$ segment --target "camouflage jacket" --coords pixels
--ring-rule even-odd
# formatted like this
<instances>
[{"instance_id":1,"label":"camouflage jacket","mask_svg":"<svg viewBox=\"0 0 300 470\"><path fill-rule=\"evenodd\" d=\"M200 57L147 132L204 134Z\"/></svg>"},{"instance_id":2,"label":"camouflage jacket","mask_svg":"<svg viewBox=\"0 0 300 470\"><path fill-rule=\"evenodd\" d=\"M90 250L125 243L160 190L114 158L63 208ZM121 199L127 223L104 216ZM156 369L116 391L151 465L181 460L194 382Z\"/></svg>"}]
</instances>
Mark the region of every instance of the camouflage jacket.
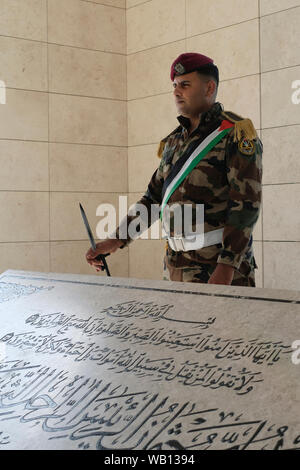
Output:
<instances>
[{"instance_id":1,"label":"camouflage jacket","mask_svg":"<svg viewBox=\"0 0 300 470\"><path fill-rule=\"evenodd\" d=\"M259 215L261 199L262 161L263 146L257 135L250 140L239 133L237 138L233 127L228 134L221 139L196 166L169 198L168 205L177 202L184 204L204 204L204 232L224 227L223 239L222 243L187 252L180 251L175 253L169 246L167 252L168 263L174 267L195 267L199 263L225 263L238 269L243 261L249 262L252 268L256 267L252 246L253 242L252 232ZM190 120L183 116L177 117L180 125L161 141L158 150L158 155L161 159L160 165L154 173L149 183L147 191L137 203L144 204L150 210L151 204L162 204L162 189L164 182L177 160L182 156L184 152L193 150L213 131L226 119L234 123L241 121L246 122L239 116L230 112L224 112L222 104L217 102L207 112L202 113L199 126L189 135ZM126 246L131 240L128 238L124 241ZM127 223L131 220L129 216Z\"/></svg>"}]
</instances>

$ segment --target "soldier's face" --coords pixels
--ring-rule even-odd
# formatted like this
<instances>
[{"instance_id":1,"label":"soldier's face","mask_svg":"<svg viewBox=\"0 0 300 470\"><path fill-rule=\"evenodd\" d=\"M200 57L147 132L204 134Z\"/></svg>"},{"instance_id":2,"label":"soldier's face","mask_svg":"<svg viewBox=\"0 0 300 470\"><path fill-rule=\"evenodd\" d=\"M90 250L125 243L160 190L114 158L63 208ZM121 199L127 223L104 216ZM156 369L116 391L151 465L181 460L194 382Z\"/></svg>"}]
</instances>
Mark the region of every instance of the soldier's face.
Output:
<instances>
[{"instance_id":1,"label":"soldier's face","mask_svg":"<svg viewBox=\"0 0 300 470\"><path fill-rule=\"evenodd\" d=\"M207 109L208 105L210 105L211 95L210 85L208 83L207 79L200 77L197 71L179 76L175 76L173 83L175 101L178 112L185 117L196 116Z\"/></svg>"}]
</instances>

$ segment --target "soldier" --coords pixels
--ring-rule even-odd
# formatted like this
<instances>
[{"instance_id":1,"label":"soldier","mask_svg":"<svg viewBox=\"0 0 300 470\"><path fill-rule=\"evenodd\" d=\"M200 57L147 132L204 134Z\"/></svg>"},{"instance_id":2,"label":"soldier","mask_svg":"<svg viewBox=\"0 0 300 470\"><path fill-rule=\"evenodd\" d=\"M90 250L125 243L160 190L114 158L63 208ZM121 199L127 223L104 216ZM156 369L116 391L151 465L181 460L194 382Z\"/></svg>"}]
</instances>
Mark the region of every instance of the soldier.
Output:
<instances>
[{"instance_id":1,"label":"soldier","mask_svg":"<svg viewBox=\"0 0 300 470\"><path fill-rule=\"evenodd\" d=\"M255 287L255 271L257 267L254 256L252 232L259 215L261 199L262 161L263 146L250 119L245 119L231 111L224 111L223 105L216 101L219 79L218 69L211 58L197 53L183 53L171 65L171 79L173 83L176 106L180 114L177 119L180 125L161 141L158 150L158 156L161 160L149 183L147 191L138 203L147 207L150 212L151 204L159 204L162 212L164 207L177 203L182 204L204 204L204 234L196 234L192 242L184 234L180 240L170 230L164 262L165 279L178 281L247 286ZM133 241L129 236L122 238L118 227L115 240L110 238L97 244L97 251L89 250L86 255L87 262L99 270L102 263L94 259L99 253L112 253ZM134 217L128 215L124 223L128 226Z\"/></svg>"}]
</instances>

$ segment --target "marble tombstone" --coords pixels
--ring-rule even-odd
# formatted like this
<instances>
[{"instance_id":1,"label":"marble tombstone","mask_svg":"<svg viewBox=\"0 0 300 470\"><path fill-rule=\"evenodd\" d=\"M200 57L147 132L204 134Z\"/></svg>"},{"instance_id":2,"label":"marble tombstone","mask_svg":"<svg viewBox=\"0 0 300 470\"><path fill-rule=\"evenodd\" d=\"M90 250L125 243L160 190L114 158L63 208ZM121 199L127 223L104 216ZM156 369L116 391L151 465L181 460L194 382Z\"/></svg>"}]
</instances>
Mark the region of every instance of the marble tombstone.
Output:
<instances>
[{"instance_id":1,"label":"marble tombstone","mask_svg":"<svg viewBox=\"0 0 300 470\"><path fill-rule=\"evenodd\" d=\"M96 276L44 273L9 270L0 275L0 450L11 449L189 450L232 449L300 449L300 292L293 291L142 280Z\"/></svg>"}]
</instances>

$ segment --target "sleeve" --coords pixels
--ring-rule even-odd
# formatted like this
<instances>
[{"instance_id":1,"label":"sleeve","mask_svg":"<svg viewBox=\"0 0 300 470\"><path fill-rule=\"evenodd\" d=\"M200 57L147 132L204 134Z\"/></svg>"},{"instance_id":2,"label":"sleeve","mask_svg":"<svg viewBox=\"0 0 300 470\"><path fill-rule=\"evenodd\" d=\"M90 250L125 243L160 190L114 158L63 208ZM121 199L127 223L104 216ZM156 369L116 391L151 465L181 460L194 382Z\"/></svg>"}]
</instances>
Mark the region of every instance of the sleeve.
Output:
<instances>
[{"instance_id":1,"label":"sleeve","mask_svg":"<svg viewBox=\"0 0 300 470\"><path fill-rule=\"evenodd\" d=\"M159 217L159 211L152 211L152 205L160 206L161 202L162 187L164 180L162 171L163 165L163 158L160 165L160 166L153 174L146 191L142 198L136 202L135 207L139 205L144 206L146 210L142 211L147 215L142 215L142 213L137 213L137 215L130 215L130 211L127 215L121 222L116 231L116 237L123 242L122 249L136 239L130 236L129 229L130 224L134 222L139 216L139 219L142 223L142 232L148 229ZM140 225L137 225L137 231L140 231Z\"/></svg>"},{"instance_id":2,"label":"sleeve","mask_svg":"<svg viewBox=\"0 0 300 470\"><path fill-rule=\"evenodd\" d=\"M221 250L218 257L217 262L229 265L238 269L243 259L243 255L247 250L254 227L259 217L261 203L262 161L263 145L259 138L253 140L243 139L238 142L233 142L233 136L230 132L226 147L227 179L229 186L229 196Z\"/></svg>"}]
</instances>

